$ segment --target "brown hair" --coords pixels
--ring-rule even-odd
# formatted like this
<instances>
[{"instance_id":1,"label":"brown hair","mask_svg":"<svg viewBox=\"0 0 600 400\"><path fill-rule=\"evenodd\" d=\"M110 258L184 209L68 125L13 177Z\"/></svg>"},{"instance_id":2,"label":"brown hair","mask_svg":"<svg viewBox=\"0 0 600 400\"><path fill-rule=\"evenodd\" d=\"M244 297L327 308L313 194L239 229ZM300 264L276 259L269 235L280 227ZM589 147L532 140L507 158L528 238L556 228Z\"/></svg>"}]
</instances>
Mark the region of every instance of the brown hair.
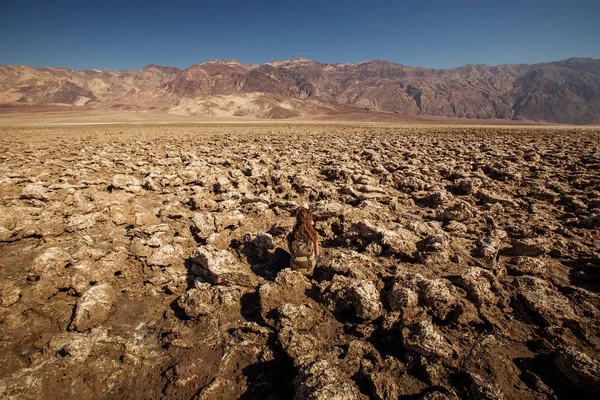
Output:
<instances>
[{"instance_id":1,"label":"brown hair","mask_svg":"<svg viewBox=\"0 0 600 400\"><path fill-rule=\"evenodd\" d=\"M312 224L312 215L308 209L302 207L297 210L296 216L296 223L292 231L291 236L291 240L302 239L311 242L316 242L318 239L317 233L315 229Z\"/></svg>"}]
</instances>

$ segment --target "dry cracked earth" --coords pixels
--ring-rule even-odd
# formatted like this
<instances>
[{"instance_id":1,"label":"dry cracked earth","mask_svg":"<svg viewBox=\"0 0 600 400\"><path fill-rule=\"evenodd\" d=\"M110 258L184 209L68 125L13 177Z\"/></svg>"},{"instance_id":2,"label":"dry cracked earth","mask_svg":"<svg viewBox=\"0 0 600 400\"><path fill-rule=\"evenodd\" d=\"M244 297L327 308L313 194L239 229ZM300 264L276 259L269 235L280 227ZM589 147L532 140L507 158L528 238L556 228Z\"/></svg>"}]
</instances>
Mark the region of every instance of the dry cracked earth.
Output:
<instances>
[{"instance_id":1,"label":"dry cracked earth","mask_svg":"<svg viewBox=\"0 0 600 400\"><path fill-rule=\"evenodd\" d=\"M322 125L106 126L0 128L0 397L10 399L117 398L218 399L519 399L596 398L600 395L600 132L599 128ZM311 207L323 247L322 263L310 279L275 264L273 249L283 247L299 204Z\"/></svg>"}]
</instances>

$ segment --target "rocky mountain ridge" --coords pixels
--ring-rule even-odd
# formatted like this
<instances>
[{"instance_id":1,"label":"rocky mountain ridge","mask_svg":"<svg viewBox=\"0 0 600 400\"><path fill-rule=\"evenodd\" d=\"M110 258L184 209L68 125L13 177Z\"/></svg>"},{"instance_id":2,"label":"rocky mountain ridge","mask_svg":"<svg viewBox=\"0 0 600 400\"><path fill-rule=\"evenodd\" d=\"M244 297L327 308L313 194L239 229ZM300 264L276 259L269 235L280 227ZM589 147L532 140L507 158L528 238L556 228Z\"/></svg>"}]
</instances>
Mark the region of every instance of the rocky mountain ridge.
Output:
<instances>
[{"instance_id":1,"label":"rocky mountain ridge","mask_svg":"<svg viewBox=\"0 0 600 400\"><path fill-rule=\"evenodd\" d=\"M555 123L590 124L600 123L600 59L572 58L551 63L489 66L471 64L451 69L434 69L406 66L381 60L368 61L355 64L326 64L305 59L274 61L260 65L244 64L234 60L212 60L183 69L154 65L131 71L70 70L65 68L34 68L27 66L0 66L0 104L6 106L54 104L120 109L158 109L176 114L203 115L255 116L261 118L286 118L330 115L352 110L384 112L412 116L417 115L467 118L545 121Z\"/></svg>"}]
</instances>

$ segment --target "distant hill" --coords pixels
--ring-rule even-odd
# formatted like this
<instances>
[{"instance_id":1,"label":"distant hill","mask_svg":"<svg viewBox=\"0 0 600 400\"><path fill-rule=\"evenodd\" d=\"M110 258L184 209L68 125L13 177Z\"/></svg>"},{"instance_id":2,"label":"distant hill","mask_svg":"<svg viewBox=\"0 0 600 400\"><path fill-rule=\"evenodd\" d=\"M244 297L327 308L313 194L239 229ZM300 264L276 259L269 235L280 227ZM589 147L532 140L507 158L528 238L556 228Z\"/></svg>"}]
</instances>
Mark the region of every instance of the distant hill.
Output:
<instances>
[{"instance_id":1,"label":"distant hill","mask_svg":"<svg viewBox=\"0 0 600 400\"><path fill-rule=\"evenodd\" d=\"M325 116L353 110L369 110L412 116L418 115L486 119L530 120L557 123L582 124L600 123L600 59L573 58L551 63L490 66L484 65L469 65L452 69L434 69L411 67L380 60L351 64L325 64L305 59L298 59L270 62L262 65L244 64L231 60L214 60L183 69L152 65L139 70L127 71L71 70L63 68L34 68L27 66L0 66L0 104L6 106L53 104L63 104L93 108L132 109L158 109L176 114L214 116L252 116L262 118L283 118Z\"/></svg>"}]
</instances>

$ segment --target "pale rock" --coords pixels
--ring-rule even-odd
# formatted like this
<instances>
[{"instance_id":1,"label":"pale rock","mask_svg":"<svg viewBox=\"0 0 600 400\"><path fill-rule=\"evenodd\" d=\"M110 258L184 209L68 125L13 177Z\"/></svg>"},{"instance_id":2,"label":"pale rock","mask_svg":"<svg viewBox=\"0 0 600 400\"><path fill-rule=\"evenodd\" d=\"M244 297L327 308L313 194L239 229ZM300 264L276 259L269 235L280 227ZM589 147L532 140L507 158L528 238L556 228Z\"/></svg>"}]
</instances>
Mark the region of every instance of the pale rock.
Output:
<instances>
[{"instance_id":1,"label":"pale rock","mask_svg":"<svg viewBox=\"0 0 600 400\"><path fill-rule=\"evenodd\" d=\"M269 233L259 232L257 233L252 233L246 234L243 238L243 242L252 244L256 248L259 250L266 251L274 249L273 237Z\"/></svg>"},{"instance_id":2,"label":"pale rock","mask_svg":"<svg viewBox=\"0 0 600 400\"><path fill-rule=\"evenodd\" d=\"M415 352L427 357L436 357L446 359L452 357L453 353L454 353L451 345L446 340L442 334L436 329L430 321L425 320L402 329L402 333L404 345L407 349Z\"/></svg>"},{"instance_id":3,"label":"pale rock","mask_svg":"<svg viewBox=\"0 0 600 400\"><path fill-rule=\"evenodd\" d=\"M444 210L440 216L440 219L445 222L455 221L459 222L463 222L467 221L473 217L473 213L470 209L469 205L463 202L460 202Z\"/></svg>"},{"instance_id":4,"label":"pale rock","mask_svg":"<svg viewBox=\"0 0 600 400\"><path fill-rule=\"evenodd\" d=\"M450 221L444 228L445 230L449 232L462 233L466 233L468 229L466 225L460 222L456 221Z\"/></svg>"},{"instance_id":5,"label":"pale rock","mask_svg":"<svg viewBox=\"0 0 600 400\"><path fill-rule=\"evenodd\" d=\"M367 321L375 320L383 314L383 307L380 298L379 292L372 281L351 278L341 275L336 275L326 292L329 296L333 308L339 311L350 309L354 310L358 318Z\"/></svg>"},{"instance_id":6,"label":"pale rock","mask_svg":"<svg viewBox=\"0 0 600 400\"><path fill-rule=\"evenodd\" d=\"M422 279L418 284L420 291L420 298L425 305L429 308L432 314L443 320L445 320L453 310L457 300L451 292L451 286L450 282L444 279Z\"/></svg>"},{"instance_id":7,"label":"pale rock","mask_svg":"<svg viewBox=\"0 0 600 400\"><path fill-rule=\"evenodd\" d=\"M461 287L464 288L470 298L479 306L493 306L497 301L496 293L500 291L500 285L497 279L490 271L477 267L472 267L469 270L462 274L458 282Z\"/></svg>"},{"instance_id":8,"label":"pale rock","mask_svg":"<svg viewBox=\"0 0 600 400\"><path fill-rule=\"evenodd\" d=\"M222 285L231 285L255 287L258 283L258 279L248 266L240 262L229 252L225 250L218 250L210 245L206 245L197 248L196 252L193 258L195 264L192 268L192 272L211 281L215 284Z\"/></svg>"},{"instance_id":9,"label":"pale rock","mask_svg":"<svg viewBox=\"0 0 600 400\"><path fill-rule=\"evenodd\" d=\"M388 246L393 253L403 255L407 257L413 257L413 256L417 249L417 243L420 239L410 231L403 228L398 228L394 230L381 230L381 245Z\"/></svg>"},{"instance_id":10,"label":"pale rock","mask_svg":"<svg viewBox=\"0 0 600 400\"><path fill-rule=\"evenodd\" d=\"M53 247L47 249L33 260L32 267L30 272L33 276L40 277L46 274L53 274L60 273L66 265L70 264L73 260L72 256L68 252L61 248L57 247Z\"/></svg>"},{"instance_id":11,"label":"pale rock","mask_svg":"<svg viewBox=\"0 0 600 400\"><path fill-rule=\"evenodd\" d=\"M504 206L517 206L517 204L511 197L497 194L484 189L480 189L476 194L477 198L487 203L491 204L498 203Z\"/></svg>"},{"instance_id":12,"label":"pale rock","mask_svg":"<svg viewBox=\"0 0 600 400\"><path fill-rule=\"evenodd\" d=\"M228 228L237 228L242 222L245 218L243 214L239 210L235 210L227 213L215 213L214 219L214 223L217 230L217 232Z\"/></svg>"},{"instance_id":13,"label":"pale rock","mask_svg":"<svg viewBox=\"0 0 600 400\"><path fill-rule=\"evenodd\" d=\"M127 223L127 219L123 213L120 210L111 208L110 213L110 218L112 222L116 225L120 226L125 224Z\"/></svg>"},{"instance_id":14,"label":"pale rock","mask_svg":"<svg viewBox=\"0 0 600 400\"><path fill-rule=\"evenodd\" d=\"M296 390L293 400L365 400L369 398L361 392L352 379L344 376L338 368L332 365L326 360L320 360L303 369L296 379Z\"/></svg>"},{"instance_id":15,"label":"pale rock","mask_svg":"<svg viewBox=\"0 0 600 400\"><path fill-rule=\"evenodd\" d=\"M30 200L37 200L45 202L49 199L48 195L44 187L40 185L34 184L29 184L24 188L20 197L21 199Z\"/></svg>"},{"instance_id":16,"label":"pale rock","mask_svg":"<svg viewBox=\"0 0 600 400\"><path fill-rule=\"evenodd\" d=\"M161 238L162 235L160 234L156 234L146 241L146 245L154 248L159 247L163 245L163 242Z\"/></svg>"},{"instance_id":17,"label":"pale rock","mask_svg":"<svg viewBox=\"0 0 600 400\"><path fill-rule=\"evenodd\" d=\"M592 359L587 355L581 352L570 349L560 349L554 361L555 364L563 375L566 380L580 390L589 395L600 396L600 361Z\"/></svg>"},{"instance_id":18,"label":"pale rock","mask_svg":"<svg viewBox=\"0 0 600 400\"><path fill-rule=\"evenodd\" d=\"M125 175L121 174L118 174L113 177L111 184L112 188L117 189L123 190L128 192L135 193L139 192L143 189L141 188L142 182L138 179L132 176Z\"/></svg>"},{"instance_id":19,"label":"pale rock","mask_svg":"<svg viewBox=\"0 0 600 400\"><path fill-rule=\"evenodd\" d=\"M154 235L158 233L164 233L169 231L170 230L170 226L168 224L162 223L161 224L157 224L149 226L143 229L143 233L148 236L150 236Z\"/></svg>"},{"instance_id":20,"label":"pale rock","mask_svg":"<svg viewBox=\"0 0 600 400\"><path fill-rule=\"evenodd\" d=\"M136 228L139 228L145 226L152 226L161 224L161 223L160 219L155 216L154 214L140 212L142 213L136 213L134 217L134 224Z\"/></svg>"},{"instance_id":21,"label":"pale rock","mask_svg":"<svg viewBox=\"0 0 600 400\"><path fill-rule=\"evenodd\" d=\"M175 262L176 257L181 255L181 251L177 251L179 246L176 247L170 244L166 244L153 251L152 255L146 259L147 264L150 265L165 267L169 266Z\"/></svg>"},{"instance_id":22,"label":"pale rock","mask_svg":"<svg viewBox=\"0 0 600 400\"><path fill-rule=\"evenodd\" d=\"M295 304L302 303L306 301L305 291L311 287L307 278L299 272L286 267L278 273L274 281L265 283L261 285L258 292L259 294L261 314L264 320L268 323L273 324L272 316L270 315L271 311L286 303Z\"/></svg>"},{"instance_id":23,"label":"pale rock","mask_svg":"<svg viewBox=\"0 0 600 400\"><path fill-rule=\"evenodd\" d=\"M497 240L493 237L486 237L488 238L481 239L478 243L478 256L486 260L494 262L495 261L499 251L499 244Z\"/></svg>"},{"instance_id":24,"label":"pale rock","mask_svg":"<svg viewBox=\"0 0 600 400\"><path fill-rule=\"evenodd\" d=\"M548 325L559 325L564 321L577 319L576 314L569 303L568 299L557 291L551 288L548 282L540 278L532 276L520 276L515 279L514 284L519 291L518 293L527 308L536 314Z\"/></svg>"},{"instance_id":25,"label":"pale rock","mask_svg":"<svg viewBox=\"0 0 600 400\"><path fill-rule=\"evenodd\" d=\"M108 319L112 308L116 300L116 293L112 286L108 284L104 284L91 287L80 299L77 304L76 309L75 316L72 322L71 326L79 332L83 332L100 325Z\"/></svg>"},{"instance_id":26,"label":"pale rock","mask_svg":"<svg viewBox=\"0 0 600 400\"><path fill-rule=\"evenodd\" d=\"M5 242L10 241L13 236L13 232L5 227L0 226L0 242Z\"/></svg>"},{"instance_id":27,"label":"pale rock","mask_svg":"<svg viewBox=\"0 0 600 400\"><path fill-rule=\"evenodd\" d=\"M221 313L234 314L235 318L240 318L241 305L240 301L242 296L248 290L237 286L215 286L209 283L204 283L196 282L195 287L189 290L177 300L178 305L184 310L185 314L191 318L199 318L205 316L211 316L216 313L223 314Z\"/></svg>"},{"instance_id":28,"label":"pale rock","mask_svg":"<svg viewBox=\"0 0 600 400\"><path fill-rule=\"evenodd\" d=\"M544 238L539 237L537 238L515 239L511 240L512 248L507 249L507 253L511 255L518 256L526 256L535 257L543 255L549 252L548 244Z\"/></svg>"},{"instance_id":29,"label":"pale rock","mask_svg":"<svg viewBox=\"0 0 600 400\"><path fill-rule=\"evenodd\" d=\"M194 233L199 238L203 240L207 239L209 236L215 232L215 222L214 213L195 213L192 217L192 221L193 225Z\"/></svg>"},{"instance_id":30,"label":"pale rock","mask_svg":"<svg viewBox=\"0 0 600 400\"><path fill-rule=\"evenodd\" d=\"M541 259L536 257L520 256L514 259L511 264L509 268L521 275L538 275L542 276L546 272L547 268L546 263Z\"/></svg>"},{"instance_id":31,"label":"pale rock","mask_svg":"<svg viewBox=\"0 0 600 400\"><path fill-rule=\"evenodd\" d=\"M66 225L69 231L87 229L92 227L96 224L96 220L99 214L94 213L92 214L78 215L74 215L69 218Z\"/></svg>"},{"instance_id":32,"label":"pale rock","mask_svg":"<svg viewBox=\"0 0 600 400\"><path fill-rule=\"evenodd\" d=\"M129 247L128 251L134 255L138 257L149 257L152 253L152 249L146 246L143 240L137 237L132 239L131 245Z\"/></svg>"},{"instance_id":33,"label":"pale rock","mask_svg":"<svg viewBox=\"0 0 600 400\"><path fill-rule=\"evenodd\" d=\"M16 284L9 280L0 280L0 307L6 308L11 306L18 302L21 297L21 290Z\"/></svg>"}]
</instances>

